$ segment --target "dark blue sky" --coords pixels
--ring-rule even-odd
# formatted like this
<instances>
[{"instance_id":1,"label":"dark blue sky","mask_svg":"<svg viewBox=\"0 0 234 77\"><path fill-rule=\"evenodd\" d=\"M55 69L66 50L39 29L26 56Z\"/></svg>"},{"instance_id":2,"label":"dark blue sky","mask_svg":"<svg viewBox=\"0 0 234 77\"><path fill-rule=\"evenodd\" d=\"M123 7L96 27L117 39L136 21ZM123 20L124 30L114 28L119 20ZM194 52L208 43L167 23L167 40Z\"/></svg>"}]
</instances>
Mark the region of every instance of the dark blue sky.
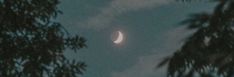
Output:
<instances>
[{"instance_id":1,"label":"dark blue sky","mask_svg":"<svg viewBox=\"0 0 234 77\"><path fill-rule=\"evenodd\" d=\"M180 3L168 0L63 0L59 6L62 12L63 10L63 15L60 15L58 19L72 34L77 34L83 36L87 39L88 48L82 49L77 53L73 53L69 52L65 54L70 58L75 59L79 61L84 61L88 64L87 70L83 76L84 77L161 77L165 76L165 68L155 69L155 66L165 57L170 55L183 44L183 39L192 32L188 30L183 26L178 24L178 23L186 18L189 14L212 10L212 3L197 2L191 3ZM111 35L118 30L120 30L124 33L125 37L124 41L121 45L117 45L113 43L111 39Z\"/></svg>"}]
</instances>

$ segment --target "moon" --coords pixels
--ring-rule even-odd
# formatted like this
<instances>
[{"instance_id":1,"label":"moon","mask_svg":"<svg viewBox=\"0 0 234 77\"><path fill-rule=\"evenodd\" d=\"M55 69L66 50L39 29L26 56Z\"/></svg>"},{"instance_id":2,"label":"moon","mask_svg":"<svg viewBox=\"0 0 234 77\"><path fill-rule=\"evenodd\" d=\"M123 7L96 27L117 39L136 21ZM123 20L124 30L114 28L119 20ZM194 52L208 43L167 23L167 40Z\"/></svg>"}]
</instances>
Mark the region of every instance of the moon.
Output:
<instances>
[{"instance_id":1,"label":"moon","mask_svg":"<svg viewBox=\"0 0 234 77\"><path fill-rule=\"evenodd\" d=\"M122 42L124 37L122 32L120 31L118 31L118 36L116 40L112 42L115 42L113 43L118 44Z\"/></svg>"}]
</instances>

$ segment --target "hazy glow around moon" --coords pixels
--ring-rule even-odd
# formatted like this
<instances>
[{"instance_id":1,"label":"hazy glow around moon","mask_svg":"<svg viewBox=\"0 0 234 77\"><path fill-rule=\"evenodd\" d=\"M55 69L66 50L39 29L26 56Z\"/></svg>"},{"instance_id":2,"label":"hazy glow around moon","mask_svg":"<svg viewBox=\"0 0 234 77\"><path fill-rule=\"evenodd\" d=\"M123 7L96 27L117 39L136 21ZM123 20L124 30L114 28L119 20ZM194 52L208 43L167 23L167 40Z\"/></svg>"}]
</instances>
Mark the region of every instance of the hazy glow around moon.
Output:
<instances>
[{"instance_id":1,"label":"hazy glow around moon","mask_svg":"<svg viewBox=\"0 0 234 77\"><path fill-rule=\"evenodd\" d=\"M116 40L115 39L114 43L118 44L122 42L123 40L123 33L119 31L118 32L118 36Z\"/></svg>"}]
</instances>

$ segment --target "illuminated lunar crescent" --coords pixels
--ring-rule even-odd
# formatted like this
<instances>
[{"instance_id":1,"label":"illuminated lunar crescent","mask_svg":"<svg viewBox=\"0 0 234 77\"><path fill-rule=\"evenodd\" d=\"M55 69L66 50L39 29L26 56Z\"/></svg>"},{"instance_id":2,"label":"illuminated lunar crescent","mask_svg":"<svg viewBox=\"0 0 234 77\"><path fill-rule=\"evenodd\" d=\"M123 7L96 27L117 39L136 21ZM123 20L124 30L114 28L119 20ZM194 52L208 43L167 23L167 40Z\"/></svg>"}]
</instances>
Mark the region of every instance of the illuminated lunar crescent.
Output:
<instances>
[{"instance_id":1,"label":"illuminated lunar crescent","mask_svg":"<svg viewBox=\"0 0 234 77\"><path fill-rule=\"evenodd\" d=\"M118 36L116 40L115 39L114 43L118 44L122 42L123 40L123 36L122 32L118 31Z\"/></svg>"}]
</instances>

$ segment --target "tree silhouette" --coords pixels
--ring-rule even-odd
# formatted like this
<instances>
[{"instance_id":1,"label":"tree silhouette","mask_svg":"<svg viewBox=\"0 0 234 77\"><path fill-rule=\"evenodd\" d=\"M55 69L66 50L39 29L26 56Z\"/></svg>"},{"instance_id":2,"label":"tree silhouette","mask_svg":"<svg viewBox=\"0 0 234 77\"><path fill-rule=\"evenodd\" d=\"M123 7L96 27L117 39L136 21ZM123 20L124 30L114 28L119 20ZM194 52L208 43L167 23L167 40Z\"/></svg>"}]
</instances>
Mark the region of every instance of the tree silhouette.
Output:
<instances>
[{"instance_id":1,"label":"tree silhouette","mask_svg":"<svg viewBox=\"0 0 234 77\"><path fill-rule=\"evenodd\" d=\"M82 62L78 62L74 60L70 60L66 58L63 54L66 49L71 49L75 51L81 48L86 47L84 38L77 36L70 36L68 32L63 27L60 23L56 22L55 19L60 12L57 7L57 4L60 2L57 0L0 0L0 77L75 77L83 73L84 69L87 66Z\"/></svg>"},{"instance_id":2,"label":"tree silhouette","mask_svg":"<svg viewBox=\"0 0 234 77\"><path fill-rule=\"evenodd\" d=\"M202 13L194 14L188 19L182 22L184 24L188 24L188 29L197 29L197 31L191 36L187 39L181 49L177 50L170 58L166 59L163 61L158 65L159 67L168 63L168 77L222 77L233 77L234 75L234 32L233 28L234 24L234 0L206 0L209 1L213 1L217 2L217 4L214 9L215 10L211 13ZM189 0L181 0L184 1L191 1Z\"/></svg>"}]
</instances>

